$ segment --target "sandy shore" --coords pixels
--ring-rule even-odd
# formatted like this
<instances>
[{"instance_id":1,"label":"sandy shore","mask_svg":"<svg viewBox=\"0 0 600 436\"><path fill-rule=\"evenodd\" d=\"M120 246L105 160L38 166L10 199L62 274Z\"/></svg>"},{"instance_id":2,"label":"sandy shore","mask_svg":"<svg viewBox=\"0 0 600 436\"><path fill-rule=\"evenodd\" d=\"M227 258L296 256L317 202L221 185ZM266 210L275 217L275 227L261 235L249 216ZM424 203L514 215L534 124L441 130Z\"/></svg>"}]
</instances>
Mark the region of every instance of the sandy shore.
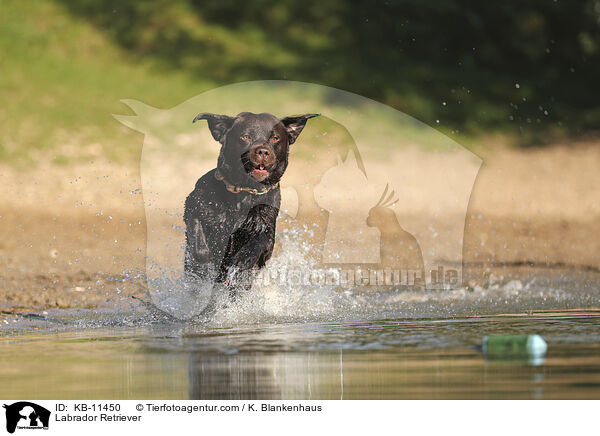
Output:
<instances>
[{"instance_id":1,"label":"sandy shore","mask_svg":"<svg viewBox=\"0 0 600 436\"><path fill-rule=\"evenodd\" d=\"M134 166L97 162L67 166L39 166L29 171L0 166L0 182L4 189L0 201L0 306L9 311L20 308L89 307L134 294L143 295L145 290L146 225L139 170ZM594 273L600 271L600 239L597 234L600 217L600 171L600 142L590 142L523 150L502 149L486 152L470 199L465 228L463 255L467 280L483 281L491 269L526 268L544 273L545 268L563 268Z\"/></svg>"}]
</instances>

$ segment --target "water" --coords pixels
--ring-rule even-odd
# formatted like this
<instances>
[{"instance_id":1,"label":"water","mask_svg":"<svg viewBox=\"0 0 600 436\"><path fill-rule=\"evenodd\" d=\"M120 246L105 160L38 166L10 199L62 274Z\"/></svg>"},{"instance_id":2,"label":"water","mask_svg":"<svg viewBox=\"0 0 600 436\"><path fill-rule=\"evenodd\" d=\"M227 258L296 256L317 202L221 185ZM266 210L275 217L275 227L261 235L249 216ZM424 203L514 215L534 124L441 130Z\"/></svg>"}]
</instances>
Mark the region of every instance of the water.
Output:
<instances>
[{"instance_id":1,"label":"water","mask_svg":"<svg viewBox=\"0 0 600 436\"><path fill-rule=\"evenodd\" d=\"M6 316L3 323L0 366L0 396L5 398L54 399L354 399L386 398L407 399L505 399L600 398L600 309L542 310L481 315L458 313L456 307L446 303L434 304L431 297L418 308L428 307L428 311L408 310L418 299L416 295L375 296L356 310L312 312L306 320L291 320L286 310L279 314L266 303L253 312L241 302L211 320L194 324L163 319L136 302L99 310L54 310L40 316ZM497 333L540 334L549 344L548 354L540 359L521 357L488 361L478 348L484 335Z\"/></svg>"},{"instance_id":2,"label":"water","mask_svg":"<svg viewBox=\"0 0 600 436\"><path fill-rule=\"evenodd\" d=\"M157 310L147 301L124 299L118 304L97 309L50 310L42 313L6 313L0 317L0 397L18 399L360 399L380 398L501 399L600 398L600 275L596 271L529 269L485 271L486 281L459 289L431 291L395 291L388 289L341 289L325 284L303 284L276 281L257 284L235 302L219 308L211 318L182 321L194 305L186 289L168 286L152 299L162 310ZM489 361L478 348L487 334L539 334L549 343L547 355L536 358L524 356ZM267 269L283 270L291 265L302 271L312 271L309 259L293 245L271 260Z\"/></svg>"}]
</instances>

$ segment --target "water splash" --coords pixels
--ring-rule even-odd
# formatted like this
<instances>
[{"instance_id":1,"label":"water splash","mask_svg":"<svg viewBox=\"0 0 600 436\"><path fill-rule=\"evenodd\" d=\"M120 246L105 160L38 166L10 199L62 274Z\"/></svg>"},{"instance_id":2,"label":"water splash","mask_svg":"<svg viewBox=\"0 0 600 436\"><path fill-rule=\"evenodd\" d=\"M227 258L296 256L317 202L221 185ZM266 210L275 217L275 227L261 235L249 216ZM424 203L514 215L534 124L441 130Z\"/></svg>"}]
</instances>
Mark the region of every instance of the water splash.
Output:
<instances>
[{"instance_id":1,"label":"water splash","mask_svg":"<svg viewBox=\"0 0 600 436\"><path fill-rule=\"evenodd\" d=\"M209 317L196 318L195 322L210 327L231 327L254 324L302 323L315 322L341 322L350 320L444 318L459 316L474 316L503 313L526 313L534 310L543 309L596 306L600 303L595 292L576 277L565 281L565 275L560 275L561 280L551 277L542 278L534 274L522 280L500 277L492 274L479 285L469 285L455 289L428 291L417 289L376 289L360 287L342 287L317 280L306 280L315 277L315 272L323 271L315 255L314 246L310 243L311 231L306 226L279 231L275 254L260 273L251 290L239 296L236 301L230 302L225 295L217 296L214 313ZM204 288L203 293L192 292L185 285L164 281L164 295L154 296L154 303L161 309L180 319L190 319L204 307L210 292L209 288Z\"/></svg>"},{"instance_id":2,"label":"water splash","mask_svg":"<svg viewBox=\"0 0 600 436\"><path fill-rule=\"evenodd\" d=\"M312 231L306 227L279 230L276 249L273 256L251 289L231 303L225 294L216 297L214 313L210 316L198 316L206 306L212 292L212 285L190 284L182 280L156 279L150 288L156 290L145 299L134 299L125 296L98 309L55 309L39 314L6 312L0 319L0 330L7 333L45 329L64 330L75 329L139 327L157 325L201 330L240 328L244 326L264 325L323 323L328 325L352 321L405 320L431 319L438 320L461 317L477 317L501 314L530 315L535 312L555 310L560 311L600 307L600 297L597 291L600 278L595 272L583 273L552 269L527 269L519 272L513 277L488 273L486 279L456 289L434 290L350 287L342 287L324 282L302 279L322 269L314 253L318 251L311 243ZM132 275L123 280L139 282L140 277Z\"/></svg>"}]
</instances>

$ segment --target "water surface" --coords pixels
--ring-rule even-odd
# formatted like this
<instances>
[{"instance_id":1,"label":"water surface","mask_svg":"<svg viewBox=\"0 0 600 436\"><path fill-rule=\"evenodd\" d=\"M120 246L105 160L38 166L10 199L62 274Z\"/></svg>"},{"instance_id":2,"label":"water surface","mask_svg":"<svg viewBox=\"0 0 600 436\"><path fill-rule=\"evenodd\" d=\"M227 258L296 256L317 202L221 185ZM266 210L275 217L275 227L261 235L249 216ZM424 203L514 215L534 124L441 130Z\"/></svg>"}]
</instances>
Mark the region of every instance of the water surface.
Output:
<instances>
[{"instance_id":1,"label":"water surface","mask_svg":"<svg viewBox=\"0 0 600 436\"><path fill-rule=\"evenodd\" d=\"M0 397L15 399L321 399L505 399L600 398L600 310L589 309L435 318L378 317L330 322L323 320L308 322L264 322L242 325L168 322L150 317L140 309L121 311L115 309L51 311L42 317L6 317L1 343L0 378ZM539 334L549 343L546 357L535 359L524 357L488 360L477 347L485 335L498 333Z\"/></svg>"}]
</instances>

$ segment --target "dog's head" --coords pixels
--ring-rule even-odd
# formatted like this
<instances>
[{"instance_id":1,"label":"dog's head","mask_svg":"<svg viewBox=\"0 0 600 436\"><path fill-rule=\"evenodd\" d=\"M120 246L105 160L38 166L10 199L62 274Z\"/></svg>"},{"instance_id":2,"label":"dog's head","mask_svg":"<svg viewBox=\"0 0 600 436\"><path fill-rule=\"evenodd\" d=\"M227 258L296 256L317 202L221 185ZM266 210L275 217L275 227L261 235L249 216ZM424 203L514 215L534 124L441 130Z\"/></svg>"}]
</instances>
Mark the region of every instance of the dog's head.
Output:
<instances>
[{"instance_id":1,"label":"dog's head","mask_svg":"<svg viewBox=\"0 0 600 436\"><path fill-rule=\"evenodd\" d=\"M286 117L281 119L267 113L256 114L248 112L243 112L235 117L206 113L202 113L196 116L193 121L206 119L213 138L222 144L217 166L222 175L231 183L240 186L253 187L276 184L280 180L288 165L289 146L295 142L306 124L307 120L319 114L312 114Z\"/></svg>"}]
</instances>

